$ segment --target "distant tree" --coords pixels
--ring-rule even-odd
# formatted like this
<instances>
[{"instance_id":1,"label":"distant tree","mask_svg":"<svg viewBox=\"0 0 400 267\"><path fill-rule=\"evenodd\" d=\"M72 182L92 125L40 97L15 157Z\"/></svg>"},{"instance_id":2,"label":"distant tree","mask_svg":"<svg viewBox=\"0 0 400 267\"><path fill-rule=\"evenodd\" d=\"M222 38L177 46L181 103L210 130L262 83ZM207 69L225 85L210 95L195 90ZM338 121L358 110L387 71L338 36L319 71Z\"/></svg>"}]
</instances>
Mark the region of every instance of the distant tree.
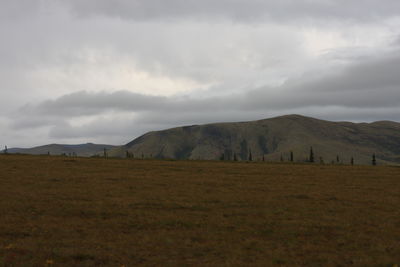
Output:
<instances>
[{"instance_id":1,"label":"distant tree","mask_svg":"<svg viewBox=\"0 0 400 267\"><path fill-rule=\"evenodd\" d=\"M310 147L309 162L314 163L315 159L314 161L314 154L313 149L314 148Z\"/></svg>"},{"instance_id":2,"label":"distant tree","mask_svg":"<svg viewBox=\"0 0 400 267\"><path fill-rule=\"evenodd\" d=\"M352 156L351 159L350 164L353 165L354 165L354 158Z\"/></svg>"},{"instance_id":3,"label":"distant tree","mask_svg":"<svg viewBox=\"0 0 400 267\"><path fill-rule=\"evenodd\" d=\"M129 158L134 158L134 157L133 153L128 151L127 149L126 151L126 157Z\"/></svg>"},{"instance_id":4,"label":"distant tree","mask_svg":"<svg viewBox=\"0 0 400 267\"><path fill-rule=\"evenodd\" d=\"M375 152L372 156L372 165L375 165L373 166L377 165Z\"/></svg>"},{"instance_id":5,"label":"distant tree","mask_svg":"<svg viewBox=\"0 0 400 267\"><path fill-rule=\"evenodd\" d=\"M290 151L290 162L293 162L294 160L294 156L293 151Z\"/></svg>"},{"instance_id":6,"label":"distant tree","mask_svg":"<svg viewBox=\"0 0 400 267\"><path fill-rule=\"evenodd\" d=\"M248 160L251 161L253 160L252 155L251 148L249 151L249 155Z\"/></svg>"},{"instance_id":7,"label":"distant tree","mask_svg":"<svg viewBox=\"0 0 400 267\"><path fill-rule=\"evenodd\" d=\"M236 153L234 153L233 158L234 161L237 161L237 157Z\"/></svg>"}]
</instances>

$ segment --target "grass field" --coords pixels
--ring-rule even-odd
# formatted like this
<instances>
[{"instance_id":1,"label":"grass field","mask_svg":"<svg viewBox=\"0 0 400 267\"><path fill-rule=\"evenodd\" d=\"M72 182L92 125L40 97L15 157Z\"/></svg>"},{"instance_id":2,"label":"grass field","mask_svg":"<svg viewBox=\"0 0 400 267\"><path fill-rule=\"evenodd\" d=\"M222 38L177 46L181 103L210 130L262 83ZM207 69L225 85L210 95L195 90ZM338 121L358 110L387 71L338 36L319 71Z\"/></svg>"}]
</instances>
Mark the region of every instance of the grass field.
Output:
<instances>
[{"instance_id":1,"label":"grass field","mask_svg":"<svg viewBox=\"0 0 400 267\"><path fill-rule=\"evenodd\" d=\"M400 263L400 168L385 166L345 166L227 162L127 160L1 155L0 160L0 266L250 266L282 265L287 266L395 266Z\"/></svg>"}]
</instances>

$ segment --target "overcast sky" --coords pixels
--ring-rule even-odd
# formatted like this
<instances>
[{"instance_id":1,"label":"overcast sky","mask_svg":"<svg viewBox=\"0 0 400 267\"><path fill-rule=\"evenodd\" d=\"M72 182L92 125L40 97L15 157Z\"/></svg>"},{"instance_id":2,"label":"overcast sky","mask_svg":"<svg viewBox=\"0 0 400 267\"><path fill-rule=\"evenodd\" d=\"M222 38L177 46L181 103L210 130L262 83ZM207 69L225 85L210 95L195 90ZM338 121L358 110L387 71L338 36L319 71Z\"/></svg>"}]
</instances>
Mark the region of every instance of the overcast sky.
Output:
<instances>
[{"instance_id":1,"label":"overcast sky","mask_svg":"<svg viewBox=\"0 0 400 267\"><path fill-rule=\"evenodd\" d=\"M400 1L394 0L134 0L0 0L0 146L26 147L50 143L67 143L71 144L91 142L117 144L124 144L150 130L159 130L176 126L214 122L253 120L294 113L323 119L353 121L400 120Z\"/></svg>"}]
</instances>

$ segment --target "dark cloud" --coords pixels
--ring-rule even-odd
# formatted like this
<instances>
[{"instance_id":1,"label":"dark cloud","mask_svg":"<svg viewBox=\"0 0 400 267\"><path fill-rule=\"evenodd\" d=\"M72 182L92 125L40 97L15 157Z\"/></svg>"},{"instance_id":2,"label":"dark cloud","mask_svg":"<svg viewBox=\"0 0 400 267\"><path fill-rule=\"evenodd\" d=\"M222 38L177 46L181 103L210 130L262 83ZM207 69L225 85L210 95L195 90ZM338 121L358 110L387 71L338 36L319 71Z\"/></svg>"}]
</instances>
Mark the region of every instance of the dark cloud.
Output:
<instances>
[{"instance_id":1,"label":"dark cloud","mask_svg":"<svg viewBox=\"0 0 400 267\"><path fill-rule=\"evenodd\" d=\"M400 57L396 56L363 61L339 71L332 70L333 73L323 74L319 77L314 77L311 79L304 77L295 81L288 81L279 89L282 89L271 94L267 88L262 88L249 93L246 106L250 109L253 107L262 107L266 104L271 108L290 107L297 108L307 106L338 106L360 108L398 107L400 102L400 90L399 92L400 77L397 72L400 67Z\"/></svg>"},{"instance_id":2,"label":"dark cloud","mask_svg":"<svg viewBox=\"0 0 400 267\"><path fill-rule=\"evenodd\" d=\"M142 112L151 111L170 112L186 110L200 111L204 110L205 104L214 110L222 109L221 103L219 98L207 98L203 100L198 100L187 97L168 97L144 95L127 91L119 91L111 93L102 92L98 93L91 93L84 91L77 92L62 96L54 100L48 100L37 106L27 105L20 109L20 113L25 114L36 114L39 116L74 117L86 116L99 114L111 111L119 111Z\"/></svg>"}]
</instances>

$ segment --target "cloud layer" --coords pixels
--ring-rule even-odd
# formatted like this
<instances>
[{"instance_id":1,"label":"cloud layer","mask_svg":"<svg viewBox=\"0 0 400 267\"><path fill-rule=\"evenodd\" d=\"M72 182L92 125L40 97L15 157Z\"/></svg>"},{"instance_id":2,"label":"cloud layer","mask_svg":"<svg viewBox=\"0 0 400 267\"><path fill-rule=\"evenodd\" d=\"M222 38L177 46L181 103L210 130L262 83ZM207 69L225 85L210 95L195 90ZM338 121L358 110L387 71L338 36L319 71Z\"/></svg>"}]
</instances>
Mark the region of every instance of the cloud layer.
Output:
<instances>
[{"instance_id":1,"label":"cloud layer","mask_svg":"<svg viewBox=\"0 0 400 267\"><path fill-rule=\"evenodd\" d=\"M365 121L389 119L395 120L400 117L400 96L399 91L400 77L397 70L400 66L400 57L393 58L388 57L371 60L349 66L336 73L325 73L319 77L303 77L295 81L289 81L275 88L267 88L263 87L241 93L222 96L196 98L186 96L176 97L154 96L124 91L91 93L84 91L75 92L52 100L48 100L36 105L29 105L22 108L14 120L14 127L18 129L29 129L54 125L49 134L60 139L86 137L119 136L125 140L149 130L161 129L186 124L198 124L210 122L235 121L256 119L288 113L298 113L328 119L350 119L360 121ZM81 123L72 123L81 120Z\"/></svg>"},{"instance_id":2,"label":"cloud layer","mask_svg":"<svg viewBox=\"0 0 400 267\"><path fill-rule=\"evenodd\" d=\"M52 142L75 143L79 142L124 143L148 131L189 124L260 119L272 116L295 113L335 120L369 121L386 119L398 120L400 98L398 69L400 69L400 2L389 0L380 2L369 0L363 2L338 0L287 0L283 1L233 0L202 1L120 0L111 1L101 0L43 0L39 1L17 0L0 2L0 81L0 99L4 100L0 108L0 141L11 146L28 146Z\"/></svg>"},{"instance_id":3,"label":"cloud layer","mask_svg":"<svg viewBox=\"0 0 400 267\"><path fill-rule=\"evenodd\" d=\"M282 1L264 0L220 0L216 1L210 0L201 1L191 0L172 0L167 3L162 0L150 0L146 1L136 0L117 0L112 2L105 0L90 0L84 1L74 0L62 1L68 5L73 12L83 17L90 15L96 15L116 17L127 19L139 20L170 19L204 18L206 19L215 18L219 19L224 18L242 21L266 20L266 19L292 22L299 18L304 19L321 19L325 20L329 19L368 20L375 20L392 16L398 16L400 9L400 4L395 1L385 1L378 3L373 0L366 0L361 3L356 1L336 0L286 0Z\"/></svg>"}]
</instances>

